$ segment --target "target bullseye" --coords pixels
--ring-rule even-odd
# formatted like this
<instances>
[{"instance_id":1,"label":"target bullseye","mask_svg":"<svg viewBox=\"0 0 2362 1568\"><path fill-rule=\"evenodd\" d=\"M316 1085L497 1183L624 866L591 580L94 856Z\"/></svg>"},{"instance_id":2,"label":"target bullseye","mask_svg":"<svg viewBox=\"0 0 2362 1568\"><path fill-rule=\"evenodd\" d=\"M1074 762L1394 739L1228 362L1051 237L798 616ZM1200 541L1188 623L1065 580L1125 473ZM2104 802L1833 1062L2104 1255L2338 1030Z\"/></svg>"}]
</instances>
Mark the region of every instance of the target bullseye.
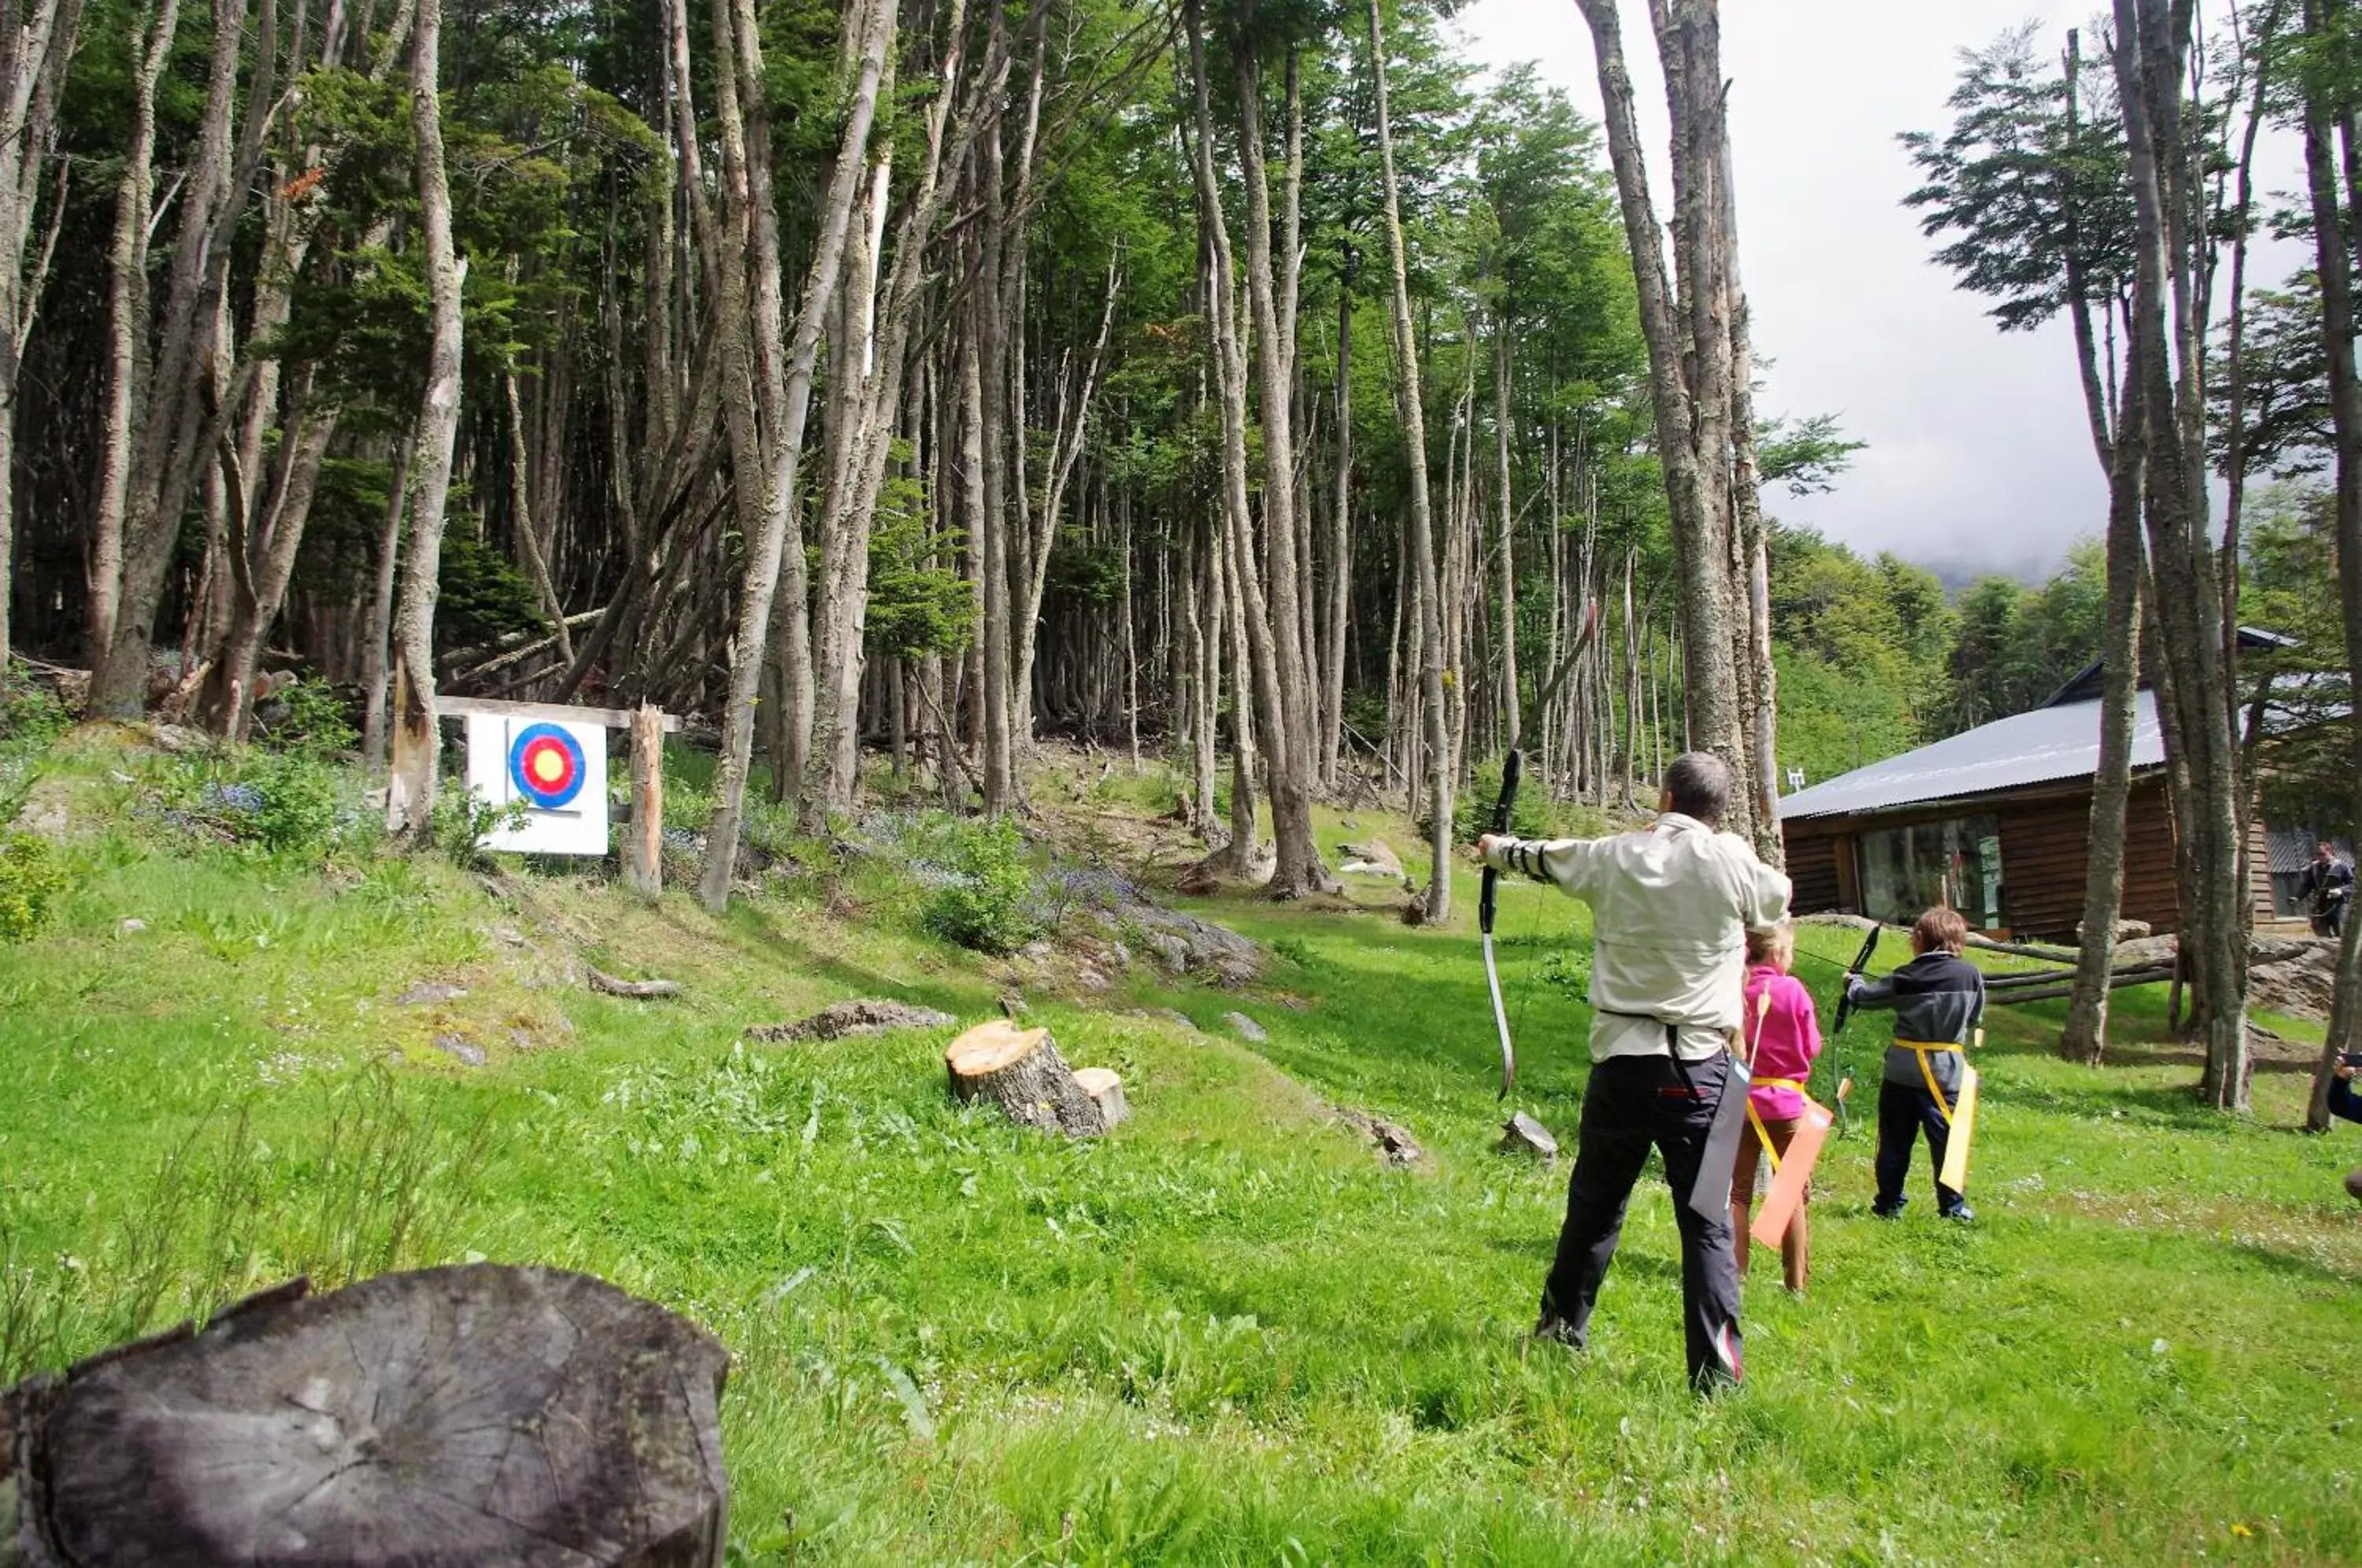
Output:
<instances>
[{"instance_id":1,"label":"target bullseye","mask_svg":"<svg viewBox=\"0 0 2362 1568\"><path fill-rule=\"evenodd\" d=\"M517 734L509 755L509 771L516 791L534 805L545 810L559 809L574 800L584 785L587 769L580 745L561 726L546 723L532 724Z\"/></svg>"}]
</instances>

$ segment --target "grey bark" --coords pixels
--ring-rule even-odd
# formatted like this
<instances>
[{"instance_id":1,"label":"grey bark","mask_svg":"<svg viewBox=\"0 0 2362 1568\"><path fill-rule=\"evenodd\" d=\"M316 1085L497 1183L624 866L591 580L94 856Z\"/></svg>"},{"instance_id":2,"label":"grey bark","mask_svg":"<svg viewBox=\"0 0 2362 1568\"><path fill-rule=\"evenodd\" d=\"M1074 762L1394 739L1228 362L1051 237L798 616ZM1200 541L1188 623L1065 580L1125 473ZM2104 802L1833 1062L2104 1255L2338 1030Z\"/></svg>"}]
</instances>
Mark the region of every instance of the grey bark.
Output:
<instances>
[{"instance_id":1,"label":"grey bark","mask_svg":"<svg viewBox=\"0 0 2362 1568\"><path fill-rule=\"evenodd\" d=\"M418 841L430 833L439 752L433 639L441 555L461 396L462 339L461 296L467 265L456 253L440 116L438 57L441 0L415 0L409 87L429 297L430 339L427 374L415 427L415 447L410 477L411 536L393 633L397 682L392 723L407 734L395 749L410 765L395 770L388 784L387 822L390 832Z\"/></svg>"},{"instance_id":2,"label":"grey bark","mask_svg":"<svg viewBox=\"0 0 2362 1568\"><path fill-rule=\"evenodd\" d=\"M809 714L809 646L798 651L806 589L800 531L796 525L795 489L822 326L837 284L856 191L866 171L866 150L896 12L895 0L868 0L863 8L862 52L836 162L821 207L822 219L794 336L781 361L780 253L772 189L761 46L750 0L735 0L734 17L725 14L733 0L716 0L717 43L734 34L734 48L724 50L722 90L726 152L740 96L756 111L737 132L753 264L751 319L759 403L764 417L761 479L741 470L739 483L759 482L766 488L758 532L749 536L734 635L716 805L698 890L706 906L718 911L728 903L753 746L756 710L775 599L784 584L791 609L789 643L791 711ZM782 764L792 767L801 756L793 747Z\"/></svg>"},{"instance_id":3,"label":"grey bark","mask_svg":"<svg viewBox=\"0 0 2362 1568\"><path fill-rule=\"evenodd\" d=\"M2114 64L2124 112L2136 214L2135 361L2141 369L2126 394L2144 399L2149 452L2145 512L2161 659L2160 702L2177 787L2177 827L2185 908L2182 950L2188 956L2207 1066L2202 1092L2217 1108L2245 1111L2249 1104L2245 940L2236 830L2236 745L2223 654L2224 616L2206 526L2202 325L2190 182L2183 98L2191 18L2185 0L2115 0Z\"/></svg>"},{"instance_id":4,"label":"grey bark","mask_svg":"<svg viewBox=\"0 0 2362 1568\"><path fill-rule=\"evenodd\" d=\"M1367 10L1385 209L1390 257L1397 403L1409 469L1411 565L1420 646L1420 686L1428 763L1427 790L1429 823L1429 878L1424 899L1424 918L1429 925L1450 918L1453 776L1447 732L1441 603L1429 493L1422 390L1407 283L1407 256L1393 148L1382 19L1377 0L1370 0Z\"/></svg>"},{"instance_id":5,"label":"grey bark","mask_svg":"<svg viewBox=\"0 0 2362 1568\"><path fill-rule=\"evenodd\" d=\"M2302 121L2308 186L2322 297L2322 328L2326 361L2335 459L2334 522L2339 597L2350 678L2362 676L2362 374L2356 362L2356 322L2354 273L2345 219L2362 193L2350 185L2341 193L2334 137L2350 157L2357 143L2352 105L2333 100L2317 83L2304 93ZM2342 1052L2362 1049L2362 920L2349 911L2339 955L2330 1025L2312 1079L2306 1126L2316 1132L2329 1130L2327 1092ZM2304 0L2306 31L2316 38L2345 19L2328 0ZM2351 724L2357 812L2362 812L2362 722Z\"/></svg>"}]
</instances>

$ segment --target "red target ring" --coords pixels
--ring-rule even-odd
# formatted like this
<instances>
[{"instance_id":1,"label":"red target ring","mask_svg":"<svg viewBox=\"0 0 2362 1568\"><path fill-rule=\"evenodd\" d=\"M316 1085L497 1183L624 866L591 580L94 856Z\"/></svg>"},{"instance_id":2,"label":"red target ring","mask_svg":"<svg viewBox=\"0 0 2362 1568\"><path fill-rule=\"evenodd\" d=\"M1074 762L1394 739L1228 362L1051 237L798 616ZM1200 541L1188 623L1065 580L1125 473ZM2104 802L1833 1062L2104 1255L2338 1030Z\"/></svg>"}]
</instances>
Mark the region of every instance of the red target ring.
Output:
<instances>
[{"instance_id":1,"label":"red target ring","mask_svg":"<svg viewBox=\"0 0 2362 1568\"><path fill-rule=\"evenodd\" d=\"M545 723L530 725L518 734L510 750L509 767L512 782L517 792L537 808L551 810L565 806L579 793L585 779L586 763L580 745L562 726Z\"/></svg>"}]
</instances>

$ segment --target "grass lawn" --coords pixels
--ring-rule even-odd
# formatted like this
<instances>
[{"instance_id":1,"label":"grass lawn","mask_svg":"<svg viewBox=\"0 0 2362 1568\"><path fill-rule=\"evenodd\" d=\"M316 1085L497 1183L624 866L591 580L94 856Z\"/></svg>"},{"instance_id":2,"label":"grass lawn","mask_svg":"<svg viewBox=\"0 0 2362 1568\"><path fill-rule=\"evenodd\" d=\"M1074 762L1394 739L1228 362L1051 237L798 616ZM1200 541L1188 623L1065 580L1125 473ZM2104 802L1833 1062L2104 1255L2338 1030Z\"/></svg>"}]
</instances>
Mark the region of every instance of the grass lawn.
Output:
<instances>
[{"instance_id":1,"label":"grass lawn","mask_svg":"<svg viewBox=\"0 0 2362 1568\"><path fill-rule=\"evenodd\" d=\"M1866 1129L1825 1157L1810 1297L1788 1298L1761 1258L1748 1301L1748 1386L1704 1404L1683 1388L1672 1209L1661 1184L1639 1189L1587 1357L1520 1346L1562 1210L1563 1175L1496 1155L1497 1061L1466 879L1452 928L1414 931L1383 911L1198 902L1275 949L1261 988L1236 993L1132 979L1086 1000L1032 999L1070 1059L1123 1072L1136 1116L1103 1143L1054 1143L945 1103L939 1031L791 1047L746 1044L742 1032L852 995L896 996L983 1018L1013 973L923 935L915 886L864 861L711 917L678 891L651 910L590 876L515 869L492 884L438 861L355 854L300 863L182 844L135 821L108 760L71 756L94 831L66 847L75 885L46 933L0 953L0 1378L50 1365L301 1270L328 1285L386 1267L481 1257L591 1270L707 1323L735 1357L724 1403L735 1562L771 1563L2346 1561L2362 1542L2362 1397L2355 1373L2362 1226L2339 1181L2362 1143L2297 1135L2302 1077L2259 1074L2254 1118L2232 1122L2196 1110L2184 1051L2162 1040L2162 992L2118 993L2123 1066L2087 1070L2052 1058L2058 1005L1994 1014L1968 1230L1935 1221L1923 1154L1905 1221L1871 1220ZM1572 1143L1586 1068L1584 1010L1543 966L1587 933L1580 907L1524 884L1507 889L1500 930L1525 1108ZM1409 1127L1429 1155L1408 1171L1385 1168L1333 1106L1375 1110ZM572 978L579 963L685 982L670 1003L595 997ZM1848 1039L1865 1110L1874 1100L1875 1034ZM1416 835L1367 813L1323 837ZM1222 1023L1235 1009L1269 1030L1252 1048ZM1807 950L1842 963L1844 933L1807 933ZM1171 1007L1202 1030L1128 1012ZM1827 995L1829 964L1799 970Z\"/></svg>"}]
</instances>

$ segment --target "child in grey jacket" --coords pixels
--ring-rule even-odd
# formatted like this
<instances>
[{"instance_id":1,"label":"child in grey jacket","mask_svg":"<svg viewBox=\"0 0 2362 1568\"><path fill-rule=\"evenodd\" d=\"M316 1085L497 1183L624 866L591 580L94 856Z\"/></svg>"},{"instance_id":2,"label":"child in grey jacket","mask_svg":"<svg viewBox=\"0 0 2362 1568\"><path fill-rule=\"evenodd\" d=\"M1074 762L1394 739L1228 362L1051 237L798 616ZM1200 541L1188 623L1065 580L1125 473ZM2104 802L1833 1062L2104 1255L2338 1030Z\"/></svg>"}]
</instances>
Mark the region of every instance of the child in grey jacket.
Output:
<instances>
[{"instance_id":1,"label":"child in grey jacket","mask_svg":"<svg viewBox=\"0 0 2362 1568\"><path fill-rule=\"evenodd\" d=\"M1918 1137L1924 1132L1938 1177L1936 1187L1939 1216L1964 1221L1974 1218L1961 1193L1940 1181L1965 1065L1963 1051L1977 1036L1985 1003L1984 975L1962 957L1967 924L1956 911L1940 905L1923 913L1912 929L1913 960L1881 980L1849 980L1848 990L1853 1007L1892 1009L1895 1015L1893 1043L1886 1052L1880 1099L1874 1213L1885 1218L1898 1217L1907 1202L1904 1186Z\"/></svg>"}]
</instances>

